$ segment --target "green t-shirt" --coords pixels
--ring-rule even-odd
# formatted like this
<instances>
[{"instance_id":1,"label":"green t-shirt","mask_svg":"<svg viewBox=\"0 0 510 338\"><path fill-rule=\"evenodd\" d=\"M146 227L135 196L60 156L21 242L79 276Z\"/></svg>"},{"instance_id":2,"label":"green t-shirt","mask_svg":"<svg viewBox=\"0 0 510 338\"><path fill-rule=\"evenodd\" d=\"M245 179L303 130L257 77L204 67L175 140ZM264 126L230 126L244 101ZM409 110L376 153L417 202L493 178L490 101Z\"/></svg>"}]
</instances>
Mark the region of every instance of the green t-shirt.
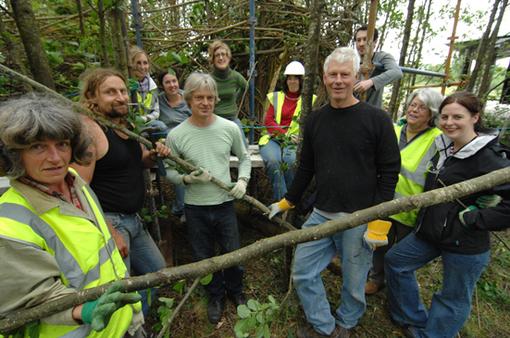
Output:
<instances>
[{"instance_id":1,"label":"green t-shirt","mask_svg":"<svg viewBox=\"0 0 510 338\"><path fill-rule=\"evenodd\" d=\"M238 107L237 103L244 93L248 83L241 74L234 70L228 68L224 71L222 71L215 69L211 75L217 83L218 93L220 100L216 105L214 113L219 116L232 120L238 116Z\"/></svg>"},{"instance_id":2,"label":"green t-shirt","mask_svg":"<svg viewBox=\"0 0 510 338\"><path fill-rule=\"evenodd\" d=\"M173 153L194 165L205 169L213 176L228 185L232 185L230 173L230 153L234 153L239 159L239 177L250 179L251 162L242 138L240 130L235 123L223 118L216 116L215 121L207 127L198 127L190 123L189 118L170 131L165 142ZM217 205L234 199L227 192L210 181L209 183L198 183L185 185L185 196L184 200L186 204L202 206L207 205ZM175 184L183 184L183 174L179 174L175 169L167 169L167 178Z\"/></svg>"}]
</instances>

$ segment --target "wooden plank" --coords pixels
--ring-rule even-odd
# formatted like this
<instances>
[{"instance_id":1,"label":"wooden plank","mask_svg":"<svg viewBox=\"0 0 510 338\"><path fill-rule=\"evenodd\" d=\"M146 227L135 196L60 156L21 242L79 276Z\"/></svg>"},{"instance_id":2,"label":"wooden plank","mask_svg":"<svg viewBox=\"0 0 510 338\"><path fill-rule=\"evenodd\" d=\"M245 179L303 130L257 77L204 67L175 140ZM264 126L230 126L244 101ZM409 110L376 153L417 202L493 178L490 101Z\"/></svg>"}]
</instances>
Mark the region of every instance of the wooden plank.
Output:
<instances>
[{"instance_id":1,"label":"wooden plank","mask_svg":"<svg viewBox=\"0 0 510 338\"><path fill-rule=\"evenodd\" d=\"M264 166L264 162L259 152L259 146L257 145L249 145L248 147L248 151L250 155L251 165L252 163L252 168L263 168ZM235 156L231 156L230 159L230 167L233 168L238 168L239 164L239 159Z\"/></svg>"}]
</instances>

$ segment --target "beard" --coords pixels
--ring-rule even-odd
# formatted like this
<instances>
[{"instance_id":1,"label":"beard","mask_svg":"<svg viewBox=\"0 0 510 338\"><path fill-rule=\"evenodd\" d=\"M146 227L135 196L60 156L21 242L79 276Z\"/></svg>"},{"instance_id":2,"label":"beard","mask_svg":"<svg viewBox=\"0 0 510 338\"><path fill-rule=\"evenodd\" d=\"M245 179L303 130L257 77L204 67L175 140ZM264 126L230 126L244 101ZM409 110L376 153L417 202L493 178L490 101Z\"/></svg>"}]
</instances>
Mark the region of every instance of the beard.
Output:
<instances>
[{"instance_id":1,"label":"beard","mask_svg":"<svg viewBox=\"0 0 510 338\"><path fill-rule=\"evenodd\" d=\"M104 114L110 118L122 118L126 116L127 114L127 107L125 106L121 106L117 107L112 107L112 109ZM124 107L126 108L125 111L119 110L120 107Z\"/></svg>"}]
</instances>

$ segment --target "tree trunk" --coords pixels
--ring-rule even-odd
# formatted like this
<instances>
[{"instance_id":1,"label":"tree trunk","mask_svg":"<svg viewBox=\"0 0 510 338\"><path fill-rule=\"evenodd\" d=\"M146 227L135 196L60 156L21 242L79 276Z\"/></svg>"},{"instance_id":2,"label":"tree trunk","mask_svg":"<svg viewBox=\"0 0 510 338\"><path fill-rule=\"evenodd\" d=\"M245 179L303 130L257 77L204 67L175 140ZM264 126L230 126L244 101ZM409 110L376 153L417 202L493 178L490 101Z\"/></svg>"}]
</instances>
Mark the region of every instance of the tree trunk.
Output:
<instances>
[{"instance_id":1,"label":"tree trunk","mask_svg":"<svg viewBox=\"0 0 510 338\"><path fill-rule=\"evenodd\" d=\"M76 3L79 19L80 34L82 37L85 36L85 32L84 21L83 11L82 7L81 0L76 0Z\"/></svg>"},{"instance_id":2,"label":"tree trunk","mask_svg":"<svg viewBox=\"0 0 510 338\"><path fill-rule=\"evenodd\" d=\"M115 56L115 62L116 68L122 72L127 79L128 76L128 66L127 53L122 32L122 17L124 14L121 8L116 3L110 11L110 18L112 39Z\"/></svg>"},{"instance_id":3,"label":"tree trunk","mask_svg":"<svg viewBox=\"0 0 510 338\"><path fill-rule=\"evenodd\" d=\"M8 32L2 19L0 16L0 37L4 45L6 53L6 64L12 64L16 70L25 75L27 75L28 71L21 59L21 53L18 47L13 38L13 35L9 32ZM27 92L31 91L32 87L27 83L23 82L23 89Z\"/></svg>"},{"instance_id":4,"label":"tree trunk","mask_svg":"<svg viewBox=\"0 0 510 338\"><path fill-rule=\"evenodd\" d=\"M399 61L399 66L405 66L406 57L411 31L414 12L414 8L415 0L410 0L408 3L407 14L403 36L402 45ZM391 112L393 120L397 120L396 119L398 113L399 103L399 96L400 86L402 79L400 79L393 84L392 93L389 106L389 111Z\"/></svg>"},{"instance_id":5,"label":"tree trunk","mask_svg":"<svg viewBox=\"0 0 510 338\"><path fill-rule=\"evenodd\" d=\"M357 211L342 218L326 222L319 226L305 229L292 231L269 238L265 238L238 250L232 252L193 263L165 269L144 275L125 279L121 281L124 291L132 291L165 285L180 279L191 279L230 267L260 256L284 246L290 246L307 241L316 240L330 236L340 231L352 228L375 219L381 219L400 212L451 201L468 195L510 182L510 166L476 178L443 188L408 197L390 201L365 209ZM22 326L27 323L97 298L106 291L109 285L103 285L98 287L79 291L74 294L27 309L12 312L0 321L0 332L4 333Z\"/></svg>"},{"instance_id":6,"label":"tree trunk","mask_svg":"<svg viewBox=\"0 0 510 338\"><path fill-rule=\"evenodd\" d=\"M302 110L300 116L300 135L303 135L303 132L306 118L312 109L312 102L314 91L314 83L317 78L318 70L318 62L317 62L319 54L321 18L325 4L324 0L313 0L310 9L310 23L308 31L308 35L304 59L306 72L303 85L302 98ZM299 158L302 142L300 142L298 146L298 153L297 158Z\"/></svg>"},{"instance_id":7,"label":"tree trunk","mask_svg":"<svg viewBox=\"0 0 510 338\"><path fill-rule=\"evenodd\" d=\"M422 55L423 47L426 35L427 34L429 25L424 23L428 23L430 18L431 12L431 10L432 0L426 0L426 2L428 2L426 15L423 21L422 27L423 27L419 44L417 53L416 54L412 65L414 68L418 68L422 65L421 58L422 60ZM413 74L411 83L411 87L415 85L416 78L416 74Z\"/></svg>"},{"instance_id":8,"label":"tree trunk","mask_svg":"<svg viewBox=\"0 0 510 338\"><path fill-rule=\"evenodd\" d=\"M508 0L503 0L497 20L494 28L491 35L490 40L488 44L488 52L485 59L485 65L478 92L478 96L485 102L487 98L495 62L497 55L496 47L495 47L499 31L505 12L506 8L508 4Z\"/></svg>"},{"instance_id":9,"label":"tree trunk","mask_svg":"<svg viewBox=\"0 0 510 338\"><path fill-rule=\"evenodd\" d=\"M466 88L467 91L473 92L480 72L484 63L485 63L488 45L489 41L489 37L494 21L497 12L498 6L501 0L495 0L490 16L489 20L480 42L477 52L477 57L475 65Z\"/></svg>"},{"instance_id":10,"label":"tree trunk","mask_svg":"<svg viewBox=\"0 0 510 338\"><path fill-rule=\"evenodd\" d=\"M97 7L97 12L99 23L99 38L101 53L101 65L104 67L110 67L109 53L108 52L106 32L106 23L104 5L104 0L98 0L97 4L98 8Z\"/></svg>"},{"instance_id":11,"label":"tree trunk","mask_svg":"<svg viewBox=\"0 0 510 338\"><path fill-rule=\"evenodd\" d=\"M47 56L42 46L39 28L35 19L35 18L30 1L22 0L11 0L11 5L14 13L14 17L28 60L30 70L36 81L41 83L50 88L54 89L55 85L53 79Z\"/></svg>"}]
</instances>

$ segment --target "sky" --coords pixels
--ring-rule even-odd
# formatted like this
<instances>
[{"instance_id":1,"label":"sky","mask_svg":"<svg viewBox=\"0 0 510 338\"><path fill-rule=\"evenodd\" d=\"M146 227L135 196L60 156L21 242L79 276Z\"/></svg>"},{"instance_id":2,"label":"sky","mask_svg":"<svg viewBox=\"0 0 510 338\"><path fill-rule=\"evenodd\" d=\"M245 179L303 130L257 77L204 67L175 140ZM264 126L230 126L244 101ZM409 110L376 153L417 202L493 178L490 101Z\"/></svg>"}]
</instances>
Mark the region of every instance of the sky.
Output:
<instances>
[{"instance_id":1,"label":"sky","mask_svg":"<svg viewBox=\"0 0 510 338\"><path fill-rule=\"evenodd\" d=\"M494 0L462 0L461 5L461 13L465 10L474 13L479 10L488 12L481 19L470 25L459 19L457 27L457 33L458 41L481 38L485 29L487 21L488 21ZM444 63L448 54L448 45L454 22L453 15L449 18L439 18L438 22L434 24L435 29L441 28L439 34L425 45L430 47L423 50L423 57L428 64L439 64ZM398 60L400 52L401 37L394 33L393 36L389 36L384 43L383 50L392 54ZM499 31L499 36L506 34L510 32L510 8L507 8ZM432 0L432 9L437 13L442 6L447 3L454 11L457 1L437 0ZM498 60L497 65L504 67L508 66L509 58ZM404 8L404 16L405 18L406 8ZM419 0L415 3L417 4L422 2ZM383 24L378 22L378 26ZM407 7L407 3L403 6ZM435 16L436 20L439 17Z\"/></svg>"}]
</instances>

